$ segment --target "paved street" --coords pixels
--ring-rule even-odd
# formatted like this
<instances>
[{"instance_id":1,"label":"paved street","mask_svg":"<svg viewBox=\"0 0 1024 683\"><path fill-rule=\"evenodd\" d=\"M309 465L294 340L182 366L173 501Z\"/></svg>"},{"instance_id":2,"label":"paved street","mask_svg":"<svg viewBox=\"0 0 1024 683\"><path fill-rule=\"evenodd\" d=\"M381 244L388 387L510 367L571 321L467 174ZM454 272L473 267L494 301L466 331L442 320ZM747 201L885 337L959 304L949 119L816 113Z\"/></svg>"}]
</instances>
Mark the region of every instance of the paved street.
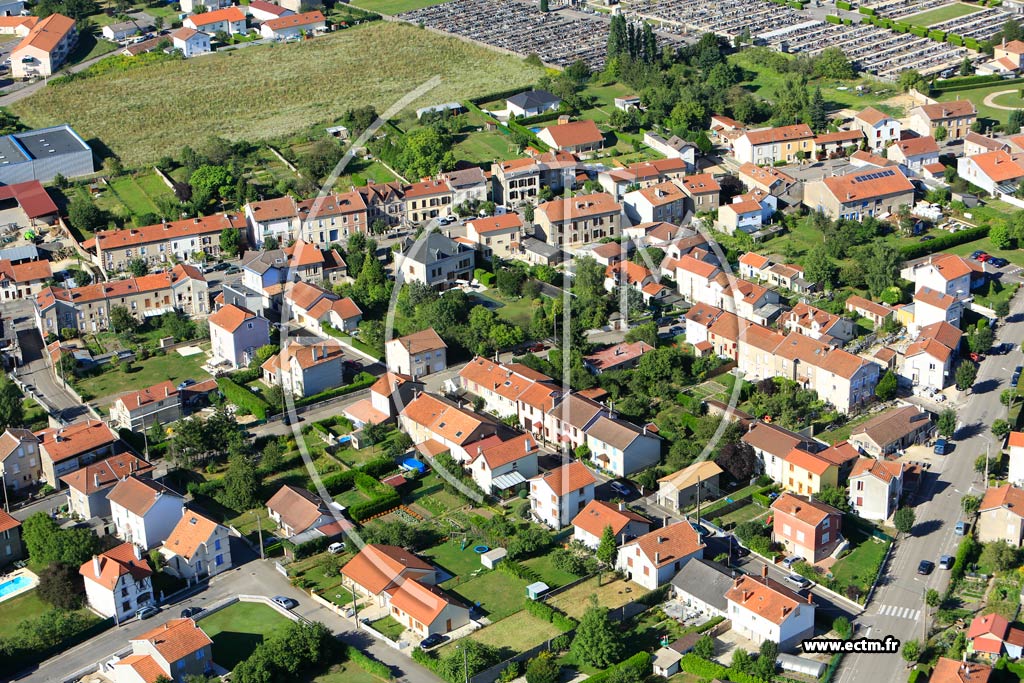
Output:
<instances>
[{"instance_id":1,"label":"paved street","mask_svg":"<svg viewBox=\"0 0 1024 683\"><path fill-rule=\"evenodd\" d=\"M306 594L292 586L274 567L273 561L253 559L238 568L213 578L206 589L186 599L163 608L160 614L146 621L131 620L55 657L48 660L32 672L22 672L16 680L32 683L56 683L87 667L109 659L110 655L126 647L130 638L135 637L171 618L176 618L185 607L210 607L230 596L239 594L272 596L283 595L296 599L300 604L294 611L307 619L324 623L345 642L356 646L389 665L398 680L410 683L433 683L439 680L430 672L391 648L356 630L353 623L318 605ZM233 539L232 556L249 560L254 556L239 540Z\"/></svg>"},{"instance_id":2,"label":"paved street","mask_svg":"<svg viewBox=\"0 0 1024 683\"><path fill-rule=\"evenodd\" d=\"M953 452L927 474L917 498L915 534L898 542L867 611L859 620L861 634L875 638L891 635L903 642L923 637L924 592L931 587L943 593L948 582L948 572L937 569L929 576L919 576L915 571L922 558L936 562L941 554L955 555L959 539L954 533L955 522L961 517L960 498L968 493L980 494L982 483L973 468L977 456L997 447L988 429L993 421L1005 415L1006 409L999 402L999 393L1008 387L1008 380L1015 366L1024 364L1024 357L1017 345L1024 336L1024 298L1018 296L1011 303L1011 315L996 328L996 342L1013 341L1016 347L1010 354L989 356L981 363L977 380L971 393L955 407L960 419ZM907 674L900 655L859 654L845 657L838 680L842 683L904 681Z\"/></svg>"}]
</instances>

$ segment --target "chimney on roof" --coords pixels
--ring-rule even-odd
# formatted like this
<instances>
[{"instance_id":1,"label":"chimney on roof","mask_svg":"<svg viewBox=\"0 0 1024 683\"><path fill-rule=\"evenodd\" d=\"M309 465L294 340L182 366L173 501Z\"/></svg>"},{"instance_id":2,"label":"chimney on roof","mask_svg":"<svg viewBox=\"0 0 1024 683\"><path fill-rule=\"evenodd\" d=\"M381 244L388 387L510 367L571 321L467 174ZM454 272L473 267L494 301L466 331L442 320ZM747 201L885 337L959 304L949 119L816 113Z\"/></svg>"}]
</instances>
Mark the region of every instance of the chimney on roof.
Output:
<instances>
[{"instance_id":1,"label":"chimney on roof","mask_svg":"<svg viewBox=\"0 0 1024 683\"><path fill-rule=\"evenodd\" d=\"M654 561L656 565L661 563L660 562L660 552L656 551L654 555Z\"/></svg>"},{"instance_id":2,"label":"chimney on roof","mask_svg":"<svg viewBox=\"0 0 1024 683\"><path fill-rule=\"evenodd\" d=\"M194 220L194 224L199 224L201 221L202 220L198 217L196 217L192 220Z\"/></svg>"},{"instance_id":3,"label":"chimney on roof","mask_svg":"<svg viewBox=\"0 0 1024 683\"><path fill-rule=\"evenodd\" d=\"M767 579L768 573L767 564L762 564L762 570L761 575L763 579Z\"/></svg>"},{"instance_id":4,"label":"chimney on roof","mask_svg":"<svg viewBox=\"0 0 1024 683\"><path fill-rule=\"evenodd\" d=\"M94 576L99 577L101 572L101 565L99 557L95 554L92 561L93 569Z\"/></svg>"},{"instance_id":5,"label":"chimney on roof","mask_svg":"<svg viewBox=\"0 0 1024 683\"><path fill-rule=\"evenodd\" d=\"M618 509L620 512L625 510L625 503L622 501L621 500L618 504Z\"/></svg>"},{"instance_id":6,"label":"chimney on roof","mask_svg":"<svg viewBox=\"0 0 1024 683\"><path fill-rule=\"evenodd\" d=\"M142 554L141 549L137 544L133 544L133 548L134 554L136 560L141 560L142 558Z\"/></svg>"},{"instance_id":7,"label":"chimney on roof","mask_svg":"<svg viewBox=\"0 0 1024 683\"><path fill-rule=\"evenodd\" d=\"M813 602L813 595L809 592L807 596L807 604L811 605L815 604Z\"/></svg>"},{"instance_id":8,"label":"chimney on roof","mask_svg":"<svg viewBox=\"0 0 1024 683\"><path fill-rule=\"evenodd\" d=\"M94 473L94 487L99 488L100 484L100 477L98 473Z\"/></svg>"}]
</instances>

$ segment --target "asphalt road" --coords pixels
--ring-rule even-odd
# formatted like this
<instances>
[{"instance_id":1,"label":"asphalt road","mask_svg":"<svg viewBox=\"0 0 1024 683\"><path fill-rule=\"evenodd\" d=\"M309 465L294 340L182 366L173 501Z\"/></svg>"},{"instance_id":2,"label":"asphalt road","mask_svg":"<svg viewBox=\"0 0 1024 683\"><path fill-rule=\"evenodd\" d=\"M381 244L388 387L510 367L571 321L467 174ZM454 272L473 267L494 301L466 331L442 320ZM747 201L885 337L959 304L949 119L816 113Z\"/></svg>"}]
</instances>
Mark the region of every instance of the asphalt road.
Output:
<instances>
[{"instance_id":1,"label":"asphalt road","mask_svg":"<svg viewBox=\"0 0 1024 683\"><path fill-rule=\"evenodd\" d=\"M1005 416L1006 408L999 403L999 392L1009 387L1008 380L1015 366L1024 364L1024 356L1017 345L1024 336L1024 298L1018 296L1011 303L1011 314L996 329L996 342L1009 341L1016 343L1010 354L988 356L981 363L977 380L971 393L954 406L959 416L958 431L954 438L955 448L938 467L932 468L924 482L915 507L916 525L912 536L901 539L897 542L868 609L859 620L861 634L875 639L891 635L903 642L924 637L925 617L924 593L929 587L943 593L949 581L948 572L938 569L928 576L917 575L917 564L925 558L937 563L941 554L954 555L960 538L953 533L956 523L961 517L960 499L969 492L978 495L984 489L981 479L974 471L974 461L989 448L993 454L999 446L991 436L989 427L994 420ZM906 681L907 672L900 654L860 654L848 656L843 660L838 679L840 683Z\"/></svg>"}]
</instances>

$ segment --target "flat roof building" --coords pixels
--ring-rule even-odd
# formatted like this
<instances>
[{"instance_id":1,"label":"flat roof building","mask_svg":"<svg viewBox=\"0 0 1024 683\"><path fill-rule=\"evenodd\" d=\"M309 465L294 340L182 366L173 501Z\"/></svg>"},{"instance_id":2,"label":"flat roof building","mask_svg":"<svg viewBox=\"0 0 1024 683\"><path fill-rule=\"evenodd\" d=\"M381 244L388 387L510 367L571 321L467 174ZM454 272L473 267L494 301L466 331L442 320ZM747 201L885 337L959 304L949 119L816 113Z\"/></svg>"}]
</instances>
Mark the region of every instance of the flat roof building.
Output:
<instances>
[{"instance_id":1,"label":"flat roof building","mask_svg":"<svg viewBox=\"0 0 1024 683\"><path fill-rule=\"evenodd\" d=\"M8 185L34 180L47 183L59 174L69 178L94 173L95 169L92 149L68 124L8 135L0 138L0 183Z\"/></svg>"}]
</instances>

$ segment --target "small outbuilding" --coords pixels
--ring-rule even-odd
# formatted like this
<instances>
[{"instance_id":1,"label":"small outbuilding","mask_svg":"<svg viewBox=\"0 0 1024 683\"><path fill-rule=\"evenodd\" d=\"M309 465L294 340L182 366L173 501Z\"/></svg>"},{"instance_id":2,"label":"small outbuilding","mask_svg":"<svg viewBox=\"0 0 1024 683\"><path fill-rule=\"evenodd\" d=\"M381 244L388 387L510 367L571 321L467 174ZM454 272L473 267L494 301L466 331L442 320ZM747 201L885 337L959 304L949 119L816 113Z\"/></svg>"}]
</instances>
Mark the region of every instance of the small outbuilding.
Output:
<instances>
[{"instance_id":1,"label":"small outbuilding","mask_svg":"<svg viewBox=\"0 0 1024 683\"><path fill-rule=\"evenodd\" d=\"M537 600L542 595L549 590L549 586L545 582L537 581L526 586L527 596L532 600Z\"/></svg>"},{"instance_id":2,"label":"small outbuilding","mask_svg":"<svg viewBox=\"0 0 1024 683\"><path fill-rule=\"evenodd\" d=\"M495 569L497 565L507 556L507 551L503 548L495 548L486 552L481 555L481 562L483 566L489 569Z\"/></svg>"},{"instance_id":3,"label":"small outbuilding","mask_svg":"<svg viewBox=\"0 0 1024 683\"><path fill-rule=\"evenodd\" d=\"M777 655L777 663L783 671L802 674L815 678L820 678L827 667L827 663L807 658L783 653Z\"/></svg>"}]
</instances>

